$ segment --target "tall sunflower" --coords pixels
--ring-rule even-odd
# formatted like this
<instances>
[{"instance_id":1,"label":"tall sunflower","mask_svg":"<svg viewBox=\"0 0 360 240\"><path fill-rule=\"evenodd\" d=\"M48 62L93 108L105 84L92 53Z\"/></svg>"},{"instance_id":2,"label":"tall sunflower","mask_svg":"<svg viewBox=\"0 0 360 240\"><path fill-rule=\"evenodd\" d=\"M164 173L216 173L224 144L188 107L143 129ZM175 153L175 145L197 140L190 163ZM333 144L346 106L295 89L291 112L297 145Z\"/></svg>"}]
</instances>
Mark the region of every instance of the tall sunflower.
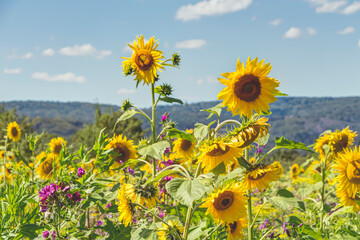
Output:
<instances>
[{"instance_id":1,"label":"tall sunflower","mask_svg":"<svg viewBox=\"0 0 360 240\"><path fill-rule=\"evenodd\" d=\"M244 126L242 126L238 128L236 128L229 132L229 137L234 145L235 146L240 148L244 148L250 146L250 144L254 142L258 137L262 137L266 135L269 131L270 127L271 127L269 123L267 123L268 119L263 117L261 118L250 121Z\"/></svg>"},{"instance_id":2,"label":"tall sunflower","mask_svg":"<svg viewBox=\"0 0 360 240\"><path fill-rule=\"evenodd\" d=\"M335 160L336 162L333 167L337 173L340 174L335 178L338 183L337 189L340 191L347 191L350 197L355 197L356 193L360 190L360 147L356 147L353 149L345 149L344 152L339 154Z\"/></svg>"},{"instance_id":3,"label":"tall sunflower","mask_svg":"<svg viewBox=\"0 0 360 240\"><path fill-rule=\"evenodd\" d=\"M134 212L134 208L132 205L130 200L126 197L122 191L123 190L119 190L117 200L118 198L119 203L118 205L119 217L119 221L123 223L126 227L127 226L132 223L133 216Z\"/></svg>"},{"instance_id":4,"label":"tall sunflower","mask_svg":"<svg viewBox=\"0 0 360 240\"><path fill-rule=\"evenodd\" d=\"M360 197L359 193L355 193L357 194L351 196L345 189L337 189L336 194L336 195L340 200L341 204L344 206L352 206L354 211L356 212L360 211L360 207L358 203L355 201L360 201Z\"/></svg>"},{"instance_id":5,"label":"tall sunflower","mask_svg":"<svg viewBox=\"0 0 360 240\"><path fill-rule=\"evenodd\" d=\"M158 201L157 197L158 195L158 191L156 187L154 185L150 184L143 186L143 183L139 183L136 185L128 184L124 184L123 187L123 191L126 196L128 196L131 201L145 206L150 209L156 206L156 202Z\"/></svg>"},{"instance_id":6,"label":"tall sunflower","mask_svg":"<svg viewBox=\"0 0 360 240\"><path fill-rule=\"evenodd\" d=\"M216 222L220 222L233 223L241 218L246 216L246 210L245 206L247 203L247 198L245 194L246 189L242 185L238 184L234 184L231 186L227 186L221 189L217 190L210 195L201 206L203 208L207 208L206 214L211 214Z\"/></svg>"},{"instance_id":7,"label":"tall sunflower","mask_svg":"<svg viewBox=\"0 0 360 240\"><path fill-rule=\"evenodd\" d=\"M48 179L52 178L54 172L57 167L57 157L55 154L51 153L47 155L45 160L39 164L39 165L36 170L39 176L43 179ZM55 169L54 167L55 165Z\"/></svg>"},{"instance_id":8,"label":"tall sunflower","mask_svg":"<svg viewBox=\"0 0 360 240\"><path fill-rule=\"evenodd\" d=\"M123 66L124 70L130 67L132 67L134 70L132 74L136 76L136 80L142 81L148 85L151 83L154 83L155 79L157 76L157 71L165 68L161 64L163 61L159 59L163 59L162 51L157 50L158 44L157 40L155 40L155 37L150 38L148 42L144 43L143 35L140 35L140 37L136 37L137 41L134 40L133 45L127 44L133 51L131 58L122 57L126 61L123 61Z\"/></svg>"},{"instance_id":9,"label":"tall sunflower","mask_svg":"<svg viewBox=\"0 0 360 240\"><path fill-rule=\"evenodd\" d=\"M62 148L66 146L67 142L68 141L65 141L62 137L59 137L51 139L50 143L49 144L51 152L56 155L60 155L59 154Z\"/></svg>"},{"instance_id":10,"label":"tall sunflower","mask_svg":"<svg viewBox=\"0 0 360 240\"><path fill-rule=\"evenodd\" d=\"M276 161L270 165L260 165L253 169L248 171L244 177L243 182L244 186L250 190L251 189L257 188L261 190L269 187L270 182L278 180L283 172L283 168L282 168L280 163Z\"/></svg>"},{"instance_id":11,"label":"tall sunflower","mask_svg":"<svg viewBox=\"0 0 360 240\"><path fill-rule=\"evenodd\" d=\"M269 104L274 102L278 99L273 95L279 91L275 88L279 86L279 82L274 78L267 77L267 75L271 69L270 63L264 64L264 60L258 63L258 58L251 60L249 56L245 66L238 58L235 72L220 74L225 78L218 78L219 81L227 87L221 90L217 97L218 100L223 100L223 105L228 107L228 111L231 111L234 116L239 114L244 115L250 118L255 110L258 114L262 111L268 111L270 108Z\"/></svg>"},{"instance_id":12,"label":"tall sunflower","mask_svg":"<svg viewBox=\"0 0 360 240\"><path fill-rule=\"evenodd\" d=\"M298 164L293 164L290 171L290 178L293 179L297 179L300 173L299 166Z\"/></svg>"},{"instance_id":13,"label":"tall sunflower","mask_svg":"<svg viewBox=\"0 0 360 240\"><path fill-rule=\"evenodd\" d=\"M247 223L248 221L246 218L242 218L238 220L231 223L227 224L227 231L228 235L227 240L234 240L243 239L244 237L244 232L243 230L247 227Z\"/></svg>"},{"instance_id":14,"label":"tall sunflower","mask_svg":"<svg viewBox=\"0 0 360 240\"><path fill-rule=\"evenodd\" d=\"M196 148L196 143L186 139L182 139L180 138L173 142L174 146L173 151L176 155L176 156L180 158L184 158L185 161L192 158L195 152ZM193 130L188 130L187 128L186 132L189 133L193 133Z\"/></svg>"},{"instance_id":15,"label":"tall sunflower","mask_svg":"<svg viewBox=\"0 0 360 240\"><path fill-rule=\"evenodd\" d=\"M159 240L163 240L176 239L173 232L169 229L169 225L174 231L175 230L179 236L182 236L184 228L178 221L174 220L169 220L167 224L169 224L167 225L163 223L162 226L163 228L158 231L157 233Z\"/></svg>"},{"instance_id":16,"label":"tall sunflower","mask_svg":"<svg viewBox=\"0 0 360 240\"><path fill-rule=\"evenodd\" d=\"M21 131L18 124L15 121L10 123L7 126L7 134L9 138L10 139L14 141L15 142L19 141L21 137Z\"/></svg>"},{"instance_id":17,"label":"tall sunflower","mask_svg":"<svg viewBox=\"0 0 360 240\"><path fill-rule=\"evenodd\" d=\"M121 134L117 136L114 134L113 138L111 140L104 149L114 149L114 152L117 154L112 157L115 158L114 161L113 167L116 168L120 167L121 165L130 159L136 159L138 156L136 149L136 146L134 145L132 140L127 140L126 136L124 136Z\"/></svg>"},{"instance_id":18,"label":"tall sunflower","mask_svg":"<svg viewBox=\"0 0 360 240\"><path fill-rule=\"evenodd\" d=\"M212 139L214 140L205 141L199 149L201 153L198 158L198 162L200 162L202 167L205 172L209 172L221 163L225 163L225 166L237 162L237 158L241 157L243 153L243 150L238 148L232 147L231 144L226 143L223 139Z\"/></svg>"}]
</instances>

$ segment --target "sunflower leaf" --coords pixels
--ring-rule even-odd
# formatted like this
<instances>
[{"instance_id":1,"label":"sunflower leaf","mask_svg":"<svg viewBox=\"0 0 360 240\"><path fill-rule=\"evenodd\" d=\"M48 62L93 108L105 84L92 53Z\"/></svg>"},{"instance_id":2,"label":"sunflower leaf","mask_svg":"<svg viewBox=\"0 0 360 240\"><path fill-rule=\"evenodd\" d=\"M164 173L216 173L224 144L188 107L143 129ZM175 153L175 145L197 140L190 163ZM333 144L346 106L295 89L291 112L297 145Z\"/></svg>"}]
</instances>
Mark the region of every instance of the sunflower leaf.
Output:
<instances>
[{"instance_id":1,"label":"sunflower leaf","mask_svg":"<svg viewBox=\"0 0 360 240\"><path fill-rule=\"evenodd\" d=\"M220 164L215 167L212 171L215 175L219 175L223 173L225 173L226 170L225 165L222 161Z\"/></svg>"},{"instance_id":2,"label":"sunflower leaf","mask_svg":"<svg viewBox=\"0 0 360 240\"><path fill-rule=\"evenodd\" d=\"M154 178L150 178L144 185L147 185L145 184L156 182L162 179L167 176L175 174L179 174L183 176L182 172L178 170L168 169L169 170L162 171L157 174Z\"/></svg>"},{"instance_id":3,"label":"sunflower leaf","mask_svg":"<svg viewBox=\"0 0 360 240\"><path fill-rule=\"evenodd\" d=\"M196 123L194 129L194 135L198 142L202 141L207 135L208 133L208 126L201 123Z\"/></svg>"},{"instance_id":4,"label":"sunflower leaf","mask_svg":"<svg viewBox=\"0 0 360 240\"><path fill-rule=\"evenodd\" d=\"M159 141L159 142L146 146L143 147L138 149L139 153L143 156L149 156L157 159L161 159L162 157L163 152L164 154L165 149L170 147L170 143L167 141Z\"/></svg>"},{"instance_id":5,"label":"sunflower leaf","mask_svg":"<svg viewBox=\"0 0 360 240\"><path fill-rule=\"evenodd\" d=\"M275 140L275 149L279 149L283 148L288 149L298 149L307 151L311 153L315 153L312 149L308 148L304 143L294 141L287 139L286 138L282 136L281 138L276 137Z\"/></svg>"},{"instance_id":6,"label":"sunflower leaf","mask_svg":"<svg viewBox=\"0 0 360 240\"><path fill-rule=\"evenodd\" d=\"M167 133L168 133L168 137L171 138L179 138L188 140L192 142L195 142L195 139L193 135L184 131L179 130L175 128L171 128L173 129L169 129Z\"/></svg>"},{"instance_id":7,"label":"sunflower leaf","mask_svg":"<svg viewBox=\"0 0 360 240\"><path fill-rule=\"evenodd\" d=\"M159 97L159 100L165 102L170 103L174 103L174 102L178 103L182 105L184 105L184 102L183 104L182 100L176 98L168 97Z\"/></svg>"},{"instance_id":8,"label":"sunflower leaf","mask_svg":"<svg viewBox=\"0 0 360 240\"><path fill-rule=\"evenodd\" d=\"M117 124L122 121L126 120L130 118L136 114L140 113L139 112L133 109L132 109L125 111L117 120L115 124L114 123L114 128L112 129L115 129Z\"/></svg>"},{"instance_id":9,"label":"sunflower leaf","mask_svg":"<svg viewBox=\"0 0 360 240\"><path fill-rule=\"evenodd\" d=\"M211 108L199 110L202 111L209 112L210 114L207 119L211 118L215 113L218 117L219 119L221 114L222 108L222 103L220 103L215 106Z\"/></svg>"},{"instance_id":10,"label":"sunflower leaf","mask_svg":"<svg viewBox=\"0 0 360 240\"><path fill-rule=\"evenodd\" d=\"M166 184L166 189L168 192L174 199L187 206L192 206L193 202L198 200L204 195L208 188L197 179L191 180L190 180L175 178Z\"/></svg>"},{"instance_id":11,"label":"sunflower leaf","mask_svg":"<svg viewBox=\"0 0 360 240\"><path fill-rule=\"evenodd\" d=\"M280 92L280 91L276 92L275 91L274 96L288 96L288 94Z\"/></svg>"}]
</instances>

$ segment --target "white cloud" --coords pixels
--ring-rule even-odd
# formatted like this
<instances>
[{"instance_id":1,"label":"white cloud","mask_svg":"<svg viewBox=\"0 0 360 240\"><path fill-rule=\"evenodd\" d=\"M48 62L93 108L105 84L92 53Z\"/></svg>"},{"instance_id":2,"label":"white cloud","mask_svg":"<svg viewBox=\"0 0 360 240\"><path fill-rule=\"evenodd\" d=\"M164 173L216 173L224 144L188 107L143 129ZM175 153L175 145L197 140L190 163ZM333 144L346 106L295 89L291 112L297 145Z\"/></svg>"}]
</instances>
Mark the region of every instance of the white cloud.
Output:
<instances>
[{"instance_id":1,"label":"white cloud","mask_svg":"<svg viewBox=\"0 0 360 240\"><path fill-rule=\"evenodd\" d=\"M219 83L218 82L218 80L214 77L210 75L209 75L204 78L199 78L196 82L197 85L201 85L201 84L205 83L205 81L209 84Z\"/></svg>"},{"instance_id":2,"label":"white cloud","mask_svg":"<svg viewBox=\"0 0 360 240\"><path fill-rule=\"evenodd\" d=\"M300 37L302 32L301 31L299 28L291 27L284 35L283 37L285 38L292 39Z\"/></svg>"},{"instance_id":3,"label":"white cloud","mask_svg":"<svg viewBox=\"0 0 360 240\"><path fill-rule=\"evenodd\" d=\"M118 90L117 93L117 94L126 95L132 94L136 92L136 91L137 90L133 89L122 88Z\"/></svg>"},{"instance_id":4,"label":"white cloud","mask_svg":"<svg viewBox=\"0 0 360 240\"><path fill-rule=\"evenodd\" d=\"M59 81L68 82L76 82L81 83L85 82L85 77L83 76L78 76L73 73L70 72L62 74L54 75L52 76L45 72L36 72L32 74L32 78L35 79L39 79L44 81L53 82L61 82Z\"/></svg>"},{"instance_id":5,"label":"white cloud","mask_svg":"<svg viewBox=\"0 0 360 240\"><path fill-rule=\"evenodd\" d=\"M188 40L180 42L177 42L175 45L176 48L189 49L195 49L200 48L206 45L206 41L202 39L191 39L193 40Z\"/></svg>"},{"instance_id":6,"label":"white cloud","mask_svg":"<svg viewBox=\"0 0 360 240\"><path fill-rule=\"evenodd\" d=\"M344 35L348 34L353 33L355 32L355 28L351 26L350 26L346 27L346 28L342 30L337 32L337 34Z\"/></svg>"},{"instance_id":7,"label":"white cloud","mask_svg":"<svg viewBox=\"0 0 360 240\"><path fill-rule=\"evenodd\" d=\"M112 51L108 50L98 50L90 44L86 44L80 45L77 44L73 46L74 47L69 46L62 48L58 51L59 54L67 56L93 56L97 59L103 59L103 58L112 54Z\"/></svg>"},{"instance_id":8,"label":"white cloud","mask_svg":"<svg viewBox=\"0 0 360 240\"><path fill-rule=\"evenodd\" d=\"M360 47L360 39L358 42L358 47Z\"/></svg>"},{"instance_id":9,"label":"white cloud","mask_svg":"<svg viewBox=\"0 0 360 240\"><path fill-rule=\"evenodd\" d=\"M350 5L343 9L341 12L342 13L346 15L354 14L355 13L359 11L360 11L360 1L354 1L353 4Z\"/></svg>"},{"instance_id":10,"label":"white cloud","mask_svg":"<svg viewBox=\"0 0 360 240\"><path fill-rule=\"evenodd\" d=\"M253 21L254 21L258 18L255 16L254 16L250 19Z\"/></svg>"},{"instance_id":11,"label":"white cloud","mask_svg":"<svg viewBox=\"0 0 360 240\"><path fill-rule=\"evenodd\" d=\"M98 59L102 59L107 56L110 56L112 53L112 51L108 50L103 50L98 52L96 57L94 58Z\"/></svg>"},{"instance_id":12,"label":"white cloud","mask_svg":"<svg viewBox=\"0 0 360 240\"><path fill-rule=\"evenodd\" d=\"M19 68L15 69L9 69L5 68L4 70L4 74L18 74L22 72L22 69Z\"/></svg>"},{"instance_id":13,"label":"white cloud","mask_svg":"<svg viewBox=\"0 0 360 240\"><path fill-rule=\"evenodd\" d=\"M204 83L204 79L202 78L201 78L197 80L196 83L198 85L200 85Z\"/></svg>"},{"instance_id":14,"label":"white cloud","mask_svg":"<svg viewBox=\"0 0 360 240\"><path fill-rule=\"evenodd\" d=\"M23 59L30 59L34 56L33 55L32 53L27 53L22 56L20 57Z\"/></svg>"},{"instance_id":15,"label":"white cloud","mask_svg":"<svg viewBox=\"0 0 360 240\"><path fill-rule=\"evenodd\" d=\"M175 18L184 21L199 19L203 16L221 15L232 12L243 10L249 7L253 0L203 0L193 5L189 4L185 6L180 7L177 12Z\"/></svg>"},{"instance_id":16,"label":"white cloud","mask_svg":"<svg viewBox=\"0 0 360 240\"><path fill-rule=\"evenodd\" d=\"M29 52L30 53L23 54L25 55L20 55L14 54L14 53L7 57L10 59L29 59L33 58L33 54Z\"/></svg>"},{"instance_id":17,"label":"white cloud","mask_svg":"<svg viewBox=\"0 0 360 240\"><path fill-rule=\"evenodd\" d=\"M282 19L276 19L272 21L268 24L275 26L278 26L282 21Z\"/></svg>"},{"instance_id":18,"label":"white cloud","mask_svg":"<svg viewBox=\"0 0 360 240\"><path fill-rule=\"evenodd\" d=\"M315 35L317 32L314 28L310 27L308 27L307 30L308 34L311 35Z\"/></svg>"},{"instance_id":19,"label":"white cloud","mask_svg":"<svg viewBox=\"0 0 360 240\"><path fill-rule=\"evenodd\" d=\"M52 56L56 53L55 52L53 49L49 48L47 49L45 49L42 54L44 56Z\"/></svg>"},{"instance_id":20,"label":"white cloud","mask_svg":"<svg viewBox=\"0 0 360 240\"><path fill-rule=\"evenodd\" d=\"M323 2L316 7L316 12L319 13L327 13L336 12L340 8L345 5L346 5L347 1L343 0L337 1L331 1L325 0L327 1L321 1Z\"/></svg>"},{"instance_id":21,"label":"white cloud","mask_svg":"<svg viewBox=\"0 0 360 240\"><path fill-rule=\"evenodd\" d=\"M56 39L52 36L48 39L50 39L50 41L54 41Z\"/></svg>"}]
</instances>

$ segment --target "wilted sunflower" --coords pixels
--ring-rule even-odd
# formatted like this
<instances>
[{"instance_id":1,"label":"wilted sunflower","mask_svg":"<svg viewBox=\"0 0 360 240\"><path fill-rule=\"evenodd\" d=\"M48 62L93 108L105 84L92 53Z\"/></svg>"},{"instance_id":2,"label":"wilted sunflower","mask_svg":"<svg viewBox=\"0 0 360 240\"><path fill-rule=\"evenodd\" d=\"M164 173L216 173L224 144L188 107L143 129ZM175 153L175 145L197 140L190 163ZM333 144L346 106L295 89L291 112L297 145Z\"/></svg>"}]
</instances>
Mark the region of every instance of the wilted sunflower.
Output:
<instances>
[{"instance_id":1,"label":"wilted sunflower","mask_svg":"<svg viewBox=\"0 0 360 240\"><path fill-rule=\"evenodd\" d=\"M131 203L131 202L124 194L121 190L119 190L117 199L119 200L118 209L120 215L119 216L119 221L123 223L126 227L127 226L132 223L133 216L134 212L134 208Z\"/></svg>"},{"instance_id":2,"label":"wilted sunflower","mask_svg":"<svg viewBox=\"0 0 360 240\"><path fill-rule=\"evenodd\" d=\"M299 169L299 165L297 164L293 164L290 171L290 178L293 179L299 178L298 177L300 173Z\"/></svg>"},{"instance_id":3,"label":"wilted sunflower","mask_svg":"<svg viewBox=\"0 0 360 240\"><path fill-rule=\"evenodd\" d=\"M198 158L198 162L200 162L202 167L205 172L209 172L219 165L220 163L224 163L226 166L238 161L235 159L241 157L244 150L237 148L233 147L222 139L214 139L209 141L205 141L199 149L201 153Z\"/></svg>"},{"instance_id":4,"label":"wilted sunflower","mask_svg":"<svg viewBox=\"0 0 360 240\"><path fill-rule=\"evenodd\" d=\"M19 141L21 137L21 131L18 124L15 121L10 123L7 126L7 134L9 138L10 139L14 141L15 142Z\"/></svg>"},{"instance_id":5,"label":"wilted sunflower","mask_svg":"<svg viewBox=\"0 0 360 240\"><path fill-rule=\"evenodd\" d=\"M169 225L174 231L175 230L179 236L182 236L183 230L184 228L178 221L174 220L169 220L167 224L169 224L167 225L163 223L162 226L163 228L158 231L157 233L159 240L163 240L176 239L172 230L169 229Z\"/></svg>"},{"instance_id":6,"label":"wilted sunflower","mask_svg":"<svg viewBox=\"0 0 360 240\"><path fill-rule=\"evenodd\" d=\"M247 198L245 194L246 189L242 185L238 184L234 184L231 186L227 186L223 188L218 190L210 195L200 207L207 208L206 214L211 214L216 222L220 222L233 223L241 218L246 216L246 210L245 206L247 203Z\"/></svg>"},{"instance_id":7,"label":"wilted sunflower","mask_svg":"<svg viewBox=\"0 0 360 240\"><path fill-rule=\"evenodd\" d=\"M358 193L354 194L356 195L351 196L346 190L342 189L337 189L336 194L336 195L340 200L341 204L344 206L351 206L353 207L353 211L357 212L360 211L360 207L358 203L355 201L360 201L360 197Z\"/></svg>"},{"instance_id":8,"label":"wilted sunflower","mask_svg":"<svg viewBox=\"0 0 360 240\"><path fill-rule=\"evenodd\" d=\"M242 218L232 223L227 224L227 231L228 235L227 240L236 240L243 239L244 237L244 232L243 230L247 227L247 223L248 221L246 218Z\"/></svg>"},{"instance_id":9,"label":"wilted sunflower","mask_svg":"<svg viewBox=\"0 0 360 240\"><path fill-rule=\"evenodd\" d=\"M156 50L158 46L158 40L155 40L155 37L150 38L148 42L145 45L143 35L140 35L140 37L136 37L138 42L134 41L133 45L127 44L133 51L131 58L121 57L128 60L123 61L123 68L125 69L131 66L135 71L131 74L136 76L136 80L143 81L148 85L151 83L154 83L155 79L157 76L157 71L165 68L161 64L163 61L159 59L163 59L162 51Z\"/></svg>"},{"instance_id":10,"label":"wilted sunflower","mask_svg":"<svg viewBox=\"0 0 360 240\"><path fill-rule=\"evenodd\" d=\"M192 158L195 152L196 148L196 143L186 139L182 139L180 138L173 142L174 146L173 151L176 155L176 156L180 158L184 158L185 161ZM193 130L188 130L187 128L186 132L189 133L193 133Z\"/></svg>"},{"instance_id":11,"label":"wilted sunflower","mask_svg":"<svg viewBox=\"0 0 360 240\"><path fill-rule=\"evenodd\" d=\"M264 65L264 60L258 63L258 58L251 60L249 56L245 66L238 58L235 72L220 74L225 78L218 78L219 81L227 87L221 90L217 97L218 100L223 100L223 105L228 107L228 111L231 111L234 116L239 114L247 116L249 119L252 115L254 110L258 113L262 111L268 111L270 108L269 104L274 102L278 99L273 95L279 91L275 88L279 86L279 82L274 78L267 77L267 75L270 71L271 67L269 63Z\"/></svg>"},{"instance_id":12,"label":"wilted sunflower","mask_svg":"<svg viewBox=\"0 0 360 240\"><path fill-rule=\"evenodd\" d=\"M117 168L130 159L135 159L138 157L136 149L136 146L134 145L132 140L127 140L126 136L123 136L121 133L118 137L114 134L113 138L111 140L104 149L112 149L113 147L115 154L116 152L117 156L112 156L115 158L114 162L113 167Z\"/></svg>"},{"instance_id":13,"label":"wilted sunflower","mask_svg":"<svg viewBox=\"0 0 360 240\"><path fill-rule=\"evenodd\" d=\"M143 182L141 182L136 185L128 184L124 184L123 187L123 191L126 196L128 196L131 201L139 204L145 206L150 209L156 206L158 191L156 187L150 183L144 186L143 187Z\"/></svg>"},{"instance_id":14,"label":"wilted sunflower","mask_svg":"<svg viewBox=\"0 0 360 240\"><path fill-rule=\"evenodd\" d=\"M237 128L236 128L229 133L229 137L234 145L235 146L240 148L244 148L250 146L250 144L254 142L258 137L262 137L266 135L269 131L270 127L271 127L269 123L267 123L268 119L263 117L261 118L253 120L255 121L250 121L244 126Z\"/></svg>"},{"instance_id":15,"label":"wilted sunflower","mask_svg":"<svg viewBox=\"0 0 360 240\"><path fill-rule=\"evenodd\" d=\"M315 151L319 153L321 159L325 159L325 153L324 148L323 150L324 145L329 145L331 153L335 156L337 154L341 152L346 148L352 145L353 145L355 137L357 136L356 132L354 132L347 127L346 128L340 131L341 130L336 130L335 132L327 133L317 139L314 147Z\"/></svg>"},{"instance_id":16,"label":"wilted sunflower","mask_svg":"<svg viewBox=\"0 0 360 240\"><path fill-rule=\"evenodd\" d=\"M346 149L341 153L337 156L335 165L333 167L339 175L336 178L337 182L339 183L337 187L338 191L347 191L350 197L355 197L356 193L360 190L360 156L359 147L355 147L354 149Z\"/></svg>"},{"instance_id":17,"label":"wilted sunflower","mask_svg":"<svg viewBox=\"0 0 360 240\"><path fill-rule=\"evenodd\" d=\"M57 165L57 156L51 153L47 155L45 160L39 164L39 165L36 170L39 176L43 179L48 179L52 178L54 170L55 170ZM55 165L55 169L54 168Z\"/></svg>"},{"instance_id":18,"label":"wilted sunflower","mask_svg":"<svg viewBox=\"0 0 360 240\"><path fill-rule=\"evenodd\" d=\"M54 153L55 155L59 155L60 152L64 145L64 147L65 147L67 143L67 141L65 141L62 137L59 137L51 139L50 144L49 142L50 150L50 151Z\"/></svg>"},{"instance_id":19,"label":"wilted sunflower","mask_svg":"<svg viewBox=\"0 0 360 240\"><path fill-rule=\"evenodd\" d=\"M253 169L247 172L245 176L244 177L243 182L244 186L250 190L251 189L257 188L260 190L268 188L270 183L274 181L278 180L283 172L283 168L282 168L280 163L276 161L270 165L260 165Z\"/></svg>"}]
</instances>

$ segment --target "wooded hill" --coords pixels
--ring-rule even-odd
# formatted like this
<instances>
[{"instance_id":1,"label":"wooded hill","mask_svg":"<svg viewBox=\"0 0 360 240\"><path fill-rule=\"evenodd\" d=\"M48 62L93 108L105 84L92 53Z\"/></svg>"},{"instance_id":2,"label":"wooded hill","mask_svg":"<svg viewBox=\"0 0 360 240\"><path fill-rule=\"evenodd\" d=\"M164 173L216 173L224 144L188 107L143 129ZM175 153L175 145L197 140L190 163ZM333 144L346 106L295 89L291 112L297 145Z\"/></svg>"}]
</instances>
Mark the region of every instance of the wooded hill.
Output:
<instances>
[{"instance_id":1,"label":"wooded hill","mask_svg":"<svg viewBox=\"0 0 360 240\"><path fill-rule=\"evenodd\" d=\"M271 129L272 138L283 135L292 140L299 141L310 144L317 138L319 134L328 129L334 130L343 128L349 125L351 130L360 131L360 97L343 97L339 98L323 97L319 98L309 97L281 97L278 101L271 105L272 114L269 118ZM5 109L16 109L18 115L28 116L32 118L35 129L40 132L44 130L50 133L54 133L60 136L69 137L85 126L94 122L94 118L96 106L100 108L102 112L107 112L120 111L120 106L74 102L27 101L26 101L12 101L8 102L0 102L5 105ZM205 124L215 120L215 116L207 120L208 113L199 110L212 107L218 104L218 101L185 104L184 105L177 104L157 106L157 118L159 123L162 113L169 112L172 119L177 122L178 128L184 130L188 128L193 128L195 123L200 122ZM221 116L221 120L233 118L231 113L223 110ZM143 121L142 129L148 129L150 126L147 121ZM151 108L142 109L150 115ZM359 137L355 143L359 144Z\"/></svg>"}]
</instances>

